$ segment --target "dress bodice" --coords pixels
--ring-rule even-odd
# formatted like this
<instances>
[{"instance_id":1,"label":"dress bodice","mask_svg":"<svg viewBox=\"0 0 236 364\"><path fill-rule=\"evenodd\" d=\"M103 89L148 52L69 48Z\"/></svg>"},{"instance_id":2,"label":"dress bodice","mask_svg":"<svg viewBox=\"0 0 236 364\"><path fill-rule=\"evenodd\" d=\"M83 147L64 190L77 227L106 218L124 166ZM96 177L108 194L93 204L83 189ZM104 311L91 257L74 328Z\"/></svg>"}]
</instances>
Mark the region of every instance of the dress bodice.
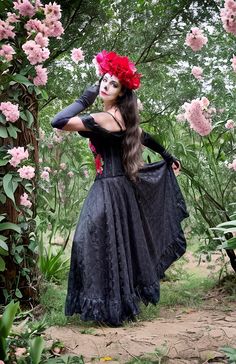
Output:
<instances>
[{"instance_id":1,"label":"dress bodice","mask_svg":"<svg viewBox=\"0 0 236 364\"><path fill-rule=\"evenodd\" d=\"M90 131L80 131L79 134L84 137L89 138L89 145L90 149L93 154L95 163L96 173L96 179L116 176L120 175L124 175L124 170L122 162L122 142L126 131L121 131L111 132L106 129L102 128L99 124L95 122L94 118L90 115L82 115L80 117L82 121L85 126Z\"/></svg>"}]
</instances>

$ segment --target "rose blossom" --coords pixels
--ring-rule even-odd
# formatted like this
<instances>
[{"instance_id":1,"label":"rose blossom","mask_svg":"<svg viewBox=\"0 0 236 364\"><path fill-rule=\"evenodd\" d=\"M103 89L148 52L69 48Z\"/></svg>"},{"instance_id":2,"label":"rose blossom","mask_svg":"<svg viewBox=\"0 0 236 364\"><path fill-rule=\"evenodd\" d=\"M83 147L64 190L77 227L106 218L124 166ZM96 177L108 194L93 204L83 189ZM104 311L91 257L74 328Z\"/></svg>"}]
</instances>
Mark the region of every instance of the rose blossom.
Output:
<instances>
[{"instance_id":1,"label":"rose blossom","mask_svg":"<svg viewBox=\"0 0 236 364\"><path fill-rule=\"evenodd\" d=\"M47 29L47 34L45 34L45 35L53 37L57 37L57 38L61 36L64 32L64 30L60 21L55 20L54 18L49 17L45 19L44 24L46 25Z\"/></svg>"},{"instance_id":2,"label":"rose blossom","mask_svg":"<svg viewBox=\"0 0 236 364\"><path fill-rule=\"evenodd\" d=\"M37 34L34 40L35 40L35 42L43 48L43 47L47 47L49 45L49 41L48 37L44 37L42 33L38 32L40 33L37 33Z\"/></svg>"},{"instance_id":3,"label":"rose blossom","mask_svg":"<svg viewBox=\"0 0 236 364\"><path fill-rule=\"evenodd\" d=\"M202 77L202 75L203 71L201 67L193 66L195 67L193 67L191 72L193 76L197 79L201 79Z\"/></svg>"},{"instance_id":4,"label":"rose blossom","mask_svg":"<svg viewBox=\"0 0 236 364\"><path fill-rule=\"evenodd\" d=\"M74 48L73 50L72 48L72 52L71 50L72 54L71 57L74 62L77 63L80 61L83 61L84 59L83 50L82 52L81 48Z\"/></svg>"},{"instance_id":5,"label":"rose blossom","mask_svg":"<svg viewBox=\"0 0 236 364\"><path fill-rule=\"evenodd\" d=\"M61 10L60 5L59 5L54 2L53 1L53 5L51 2L47 5L46 3L44 10L45 16L48 17L52 18L56 20L60 19L61 17Z\"/></svg>"},{"instance_id":6,"label":"rose blossom","mask_svg":"<svg viewBox=\"0 0 236 364\"><path fill-rule=\"evenodd\" d=\"M206 97L202 97L200 100L200 102L203 108L207 108L208 107L210 102L209 101Z\"/></svg>"},{"instance_id":7,"label":"rose blossom","mask_svg":"<svg viewBox=\"0 0 236 364\"><path fill-rule=\"evenodd\" d=\"M60 166L61 169L64 170L66 169L66 164L65 163L61 163Z\"/></svg>"},{"instance_id":8,"label":"rose blossom","mask_svg":"<svg viewBox=\"0 0 236 364\"><path fill-rule=\"evenodd\" d=\"M35 175L35 168L31 166L24 166L20 168L16 171L19 172L21 178L24 178L29 180L33 178Z\"/></svg>"},{"instance_id":9,"label":"rose blossom","mask_svg":"<svg viewBox=\"0 0 236 364\"><path fill-rule=\"evenodd\" d=\"M45 170L43 171L51 172L51 168L47 166L46 165L43 169Z\"/></svg>"},{"instance_id":10,"label":"rose blossom","mask_svg":"<svg viewBox=\"0 0 236 364\"><path fill-rule=\"evenodd\" d=\"M20 15L22 16L26 16L33 17L36 11L35 7L31 4L29 0L16 0L18 1L13 2L14 6L14 9L18 10Z\"/></svg>"},{"instance_id":11,"label":"rose blossom","mask_svg":"<svg viewBox=\"0 0 236 364\"><path fill-rule=\"evenodd\" d=\"M24 26L25 29L30 33L34 31L39 32L46 37L48 32L48 29L46 25L39 20L37 19L30 19Z\"/></svg>"},{"instance_id":12,"label":"rose blossom","mask_svg":"<svg viewBox=\"0 0 236 364\"><path fill-rule=\"evenodd\" d=\"M5 115L6 119L6 121L14 122L19 119L20 113L19 115L18 105L13 104L10 102L3 102L1 103L0 104L0 111Z\"/></svg>"},{"instance_id":13,"label":"rose blossom","mask_svg":"<svg viewBox=\"0 0 236 364\"><path fill-rule=\"evenodd\" d=\"M29 59L30 64L34 65L38 63L42 63L47 59L49 58L50 52L48 48L43 48L33 40L30 40L28 41L22 45L22 48L27 56L28 61Z\"/></svg>"},{"instance_id":14,"label":"rose blossom","mask_svg":"<svg viewBox=\"0 0 236 364\"><path fill-rule=\"evenodd\" d=\"M32 204L28 199L28 195L29 194L25 193L24 194L20 196L20 205L21 205L25 206L29 208L33 205Z\"/></svg>"},{"instance_id":15,"label":"rose blossom","mask_svg":"<svg viewBox=\"0 0 236 364\"><path fill-rule=\"evenodd\" d=\"M48 171L44 170L41 174L40 177L44 180L48 181L49 183L49 175Z\"/></svg>"},{"instance_id":16,"label":"rose blossom","mask_svg":"<svg viewBox=\"0 0 236 364\"><path fill-rule=\"evenodd\" d=\"M228 120L227 121L225 125L226 128L229 129L233 129L235 127L235 123L234 120L230 119Z\"/></svg>"},{"instance_id":17,"label":"rose blossom","mask_svg":"<svg viewBox=\"0 0 236 364\"><path fill-rule=\"evenodd\" d=\"M23 159L28 159L29 155L28 150L24 150L24 147L15 147L11 149L6 152L12 156L12 157L9 162L12 166L16 167Z\"/></svg>"},{"instance_id":18,"label":"rose blossom","mask_svg":"<svg viewBox=\"0 0 236 364\"><path fill-rule=\"evenodd\" d=\"M233 0L226 0L224 6L223 10L222 8L220 14L224 29L225 29L225 31L233 34L236 35L236 2Z\"/></svg>"},{"instance_id":19,"label":"rose blossom","mask_svg":"<svg viewBox=\"0 0 236 364\"><path fill-rule=\"evenodd\" d=\"M13 38L15 37L15 33L13 32L14 26L11 26L9 23L2 20L0 20L0 41L4 39Z\"/></svg>"},{"instance_id":20,"label":"rose blossom","mask_svg":"<svg viewBox=\"0 0 236 364\"><path fill-rule=\"evenodd\" d=\"M7 17L6 22L9 23L14 23L19 22L19 16L14 13L8 12L7 13Z\"/></svg>"},{"instance_id":21,"label":"rose blossom","mask_svg":"<svg viewBox=\"0 0 236 364\"><path fill-rule=\"evenodd\" d=\"M186 37L185 44L192 48L193 51L197 51L201 49L207 42L208 41L207 37L204 36L202 32L199 28L195 27L196 28L192 28L190 32L188 33Z\"/></svg>"},{"instance_id":22,"label":"rose blossom","mask_svg":"<svg viewBox=\"0 0 236 364\"><path fill-rule=\"evenodd\" d=\"M0 50L0 56L4 57L7 61L11 61L13 58L13 54L15 54L15 52L12 46L8 44L2 45L2 48Z\"/></svg>"},{"instance_id":23,"label":"rose blossom","mask_svg":"<svg viewBox=\"0 0 236 364\"><path fill-rule=\"evenodd\" d=\"M67 174L70 178L74 176L74 175L73 171L69 171Z\"/></svg>"},{"instance_id":24,"label":"rose blossom","mask_svg":"<svg viewBox=\"0 0 236 364\"><path fill-rule=\"evenodd\" d=\"M33 81L34 85L38 86L42 86L46 85L48 77L47 74L47 69L42 67L43 66L39 65L35 67L36 73L36 77L33 78Z\"/></svg>"},{"instance_id":25,"label":"rose blossom","mask_svg":"<svg viewBox=\"0 0 236 364\"><path fill-rule=\"evenodd\" d=\"M191 103L186 103L184 104L185 112L185 117L186 119L189 123L191 128L195 130L199 135L203 136L207 135L211 132L212 128L210 115L207 109L207 107L209 104L209 100L205 97L201 99L192 100Z\"/></svg>"}]
</instances>

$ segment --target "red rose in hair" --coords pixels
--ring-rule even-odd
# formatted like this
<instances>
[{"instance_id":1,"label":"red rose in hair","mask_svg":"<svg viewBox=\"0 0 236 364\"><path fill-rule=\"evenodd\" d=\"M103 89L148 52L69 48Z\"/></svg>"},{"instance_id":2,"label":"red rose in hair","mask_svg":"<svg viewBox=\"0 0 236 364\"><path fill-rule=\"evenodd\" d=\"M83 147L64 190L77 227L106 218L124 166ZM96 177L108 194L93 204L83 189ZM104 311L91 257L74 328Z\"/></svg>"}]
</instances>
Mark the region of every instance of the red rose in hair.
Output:
<instances>
[{"instance_id":1,"label":"red rose in hair","mask_svg":"<svg viewBox=\"0 0 236 364\"><path fill-rule=\"evenodd\" d=\"M128 57L121 56L114 52L108 52L104 49L102 52L98 53L95 59L99 69L99 73L102 75L108 73L117 77L121 83L121 84L130 89L137 89L140 85L140 79L142 75L138 73L134 63L130 61Z\"/></svg>"}]
</instances>

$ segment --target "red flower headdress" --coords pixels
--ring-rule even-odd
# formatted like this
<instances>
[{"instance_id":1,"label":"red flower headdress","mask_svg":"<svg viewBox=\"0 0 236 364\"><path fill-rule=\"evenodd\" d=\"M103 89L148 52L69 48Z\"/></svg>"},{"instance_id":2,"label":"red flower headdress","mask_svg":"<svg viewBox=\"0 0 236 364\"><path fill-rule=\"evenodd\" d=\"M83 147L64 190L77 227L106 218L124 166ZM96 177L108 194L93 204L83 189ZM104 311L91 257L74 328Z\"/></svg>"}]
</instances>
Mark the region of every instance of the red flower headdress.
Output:
<instances>
[{"instance_id":1,"label":"red flower headdress","mask_svg":"<svg viewBox=\"0 0 236 364\"><path fill-rule=\"evenodd\" d=\"M118 54L112 51L110 52L104 50L97 54L93 62L98 69L100 75L105 75L103 74L108 73L117 77L121 83L123 85L129 89L135 89L139 88L140 84L140 79L142 75L138 73L134 63L131 62L128 57L118 55Z\"/></svg>"}]
</instances>

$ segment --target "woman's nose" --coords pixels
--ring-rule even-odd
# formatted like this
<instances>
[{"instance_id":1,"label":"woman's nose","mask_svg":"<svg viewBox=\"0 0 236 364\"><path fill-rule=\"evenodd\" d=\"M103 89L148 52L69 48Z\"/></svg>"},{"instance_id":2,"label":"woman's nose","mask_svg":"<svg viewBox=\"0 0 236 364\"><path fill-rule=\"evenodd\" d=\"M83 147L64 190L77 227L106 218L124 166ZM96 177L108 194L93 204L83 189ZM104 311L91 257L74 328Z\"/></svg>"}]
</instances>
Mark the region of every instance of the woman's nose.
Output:
<instances>
[{"instance_id":1,"label":"woman's nose","mask_svg":"<svg viewBox=\"0 0 236 364\"><path fill-rule=\"evenodd\" d=\"M106 86L105 84L104 88L107 92L108 89L107 84Z\"/></svg>"}]
</instances>

